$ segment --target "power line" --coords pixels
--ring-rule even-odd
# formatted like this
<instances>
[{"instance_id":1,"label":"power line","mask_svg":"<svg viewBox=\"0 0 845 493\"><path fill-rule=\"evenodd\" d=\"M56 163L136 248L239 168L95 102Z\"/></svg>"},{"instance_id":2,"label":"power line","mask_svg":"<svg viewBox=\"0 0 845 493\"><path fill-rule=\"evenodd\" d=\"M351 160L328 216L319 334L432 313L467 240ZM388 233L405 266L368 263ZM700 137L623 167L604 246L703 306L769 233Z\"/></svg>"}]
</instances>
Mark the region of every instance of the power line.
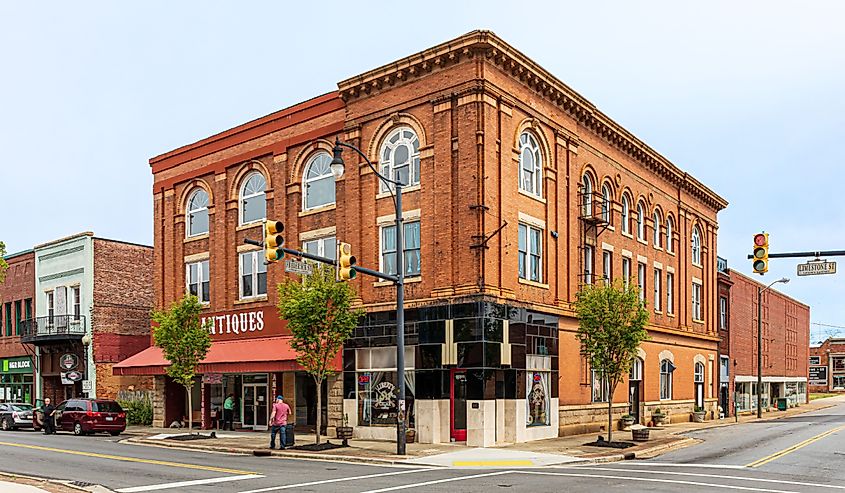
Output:
<instances>
[{"instance_id":1,"label":"power line","mask_svg":"<svg viewBox=\"0 0 845 493\"><path fill-rule=\"evenodd\" d=\"M845 329L845 326L834 325L821 323L811 322L811 325L815 325L825 327L836 328L841 329Z\"/></svg>"}]
</instances>

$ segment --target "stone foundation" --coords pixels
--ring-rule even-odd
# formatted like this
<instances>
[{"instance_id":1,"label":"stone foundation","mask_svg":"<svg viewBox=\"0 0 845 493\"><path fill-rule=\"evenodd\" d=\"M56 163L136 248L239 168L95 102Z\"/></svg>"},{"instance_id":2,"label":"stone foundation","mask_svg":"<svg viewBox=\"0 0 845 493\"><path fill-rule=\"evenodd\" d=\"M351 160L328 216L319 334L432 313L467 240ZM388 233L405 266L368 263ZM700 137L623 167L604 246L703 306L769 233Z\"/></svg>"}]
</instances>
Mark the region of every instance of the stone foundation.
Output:
<instances>
[{"instance_id":1,"label":"stone foundation","mask_svg":"<svg viewBox=\"0 0 845 493\"><path fill-rule=\"evenodd\" d=\"M586 405L571 405L561 406L559 412L560 419L559 436L567 436L580 434L595 433L603 431L607 432L607 403L594 403ZM612 410L612 422L613 430L620 430L620 421L622 416L628 413L628 403L614 403Z\"/></svg>"},{"instance_id":2,"label":"stone foundation","mask_svg":"<svg viewBox=\"0 0 845 493\"><path fill-rule=\"evenodd\" d=\"M123 390L144 391L153 389L153 377L149 376L117 376L113 374L113 363L98 363L96 366L96 397L103 399L116 399L119 391Z\"/></svg>"}]
</instances>

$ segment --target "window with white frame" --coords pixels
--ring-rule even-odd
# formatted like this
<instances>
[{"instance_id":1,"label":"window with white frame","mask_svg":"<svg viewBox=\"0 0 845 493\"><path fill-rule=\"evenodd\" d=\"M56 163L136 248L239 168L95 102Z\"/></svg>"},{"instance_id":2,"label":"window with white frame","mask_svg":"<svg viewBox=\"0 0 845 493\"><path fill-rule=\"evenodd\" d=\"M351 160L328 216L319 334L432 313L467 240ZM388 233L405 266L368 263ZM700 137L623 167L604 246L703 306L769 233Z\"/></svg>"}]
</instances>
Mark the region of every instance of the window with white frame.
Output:
<instances>
[{"instance_id":1,"label":"window with white frame","mask_svg":"<svg viewBox=\"0 0 845 493\"><path fill-rule=\"evenodd\" d=\"M591 370L592 396L592 402L597 403L604 402L608 402L610 392L609 391L609 381L605 378L601 378L600 374L595 370Z\"/></svg>"},{"instance_id":2,"label":"window with white frame","mask_svg":"<svg viewBox=\"0 0 845 493\"><path fill-rule=\"evenodd\" d=\"M404 262L405 266L404 273L405 276L421 276L420 234L420 220L403 223ZM382 272L392 275L396 275L397 255L396 229L395 225L381 227L381 252Z\"/></svg>"},{"instance_id":3,"label":"window with white frame","mask_svg":"<svg viewBox=\"0 0 845 493\"><path fill-rule=\"evenodd\" d=\"M78 321L81 317L81 287L78 285L71 287L72 316L74 316L74 320Z\"/></svg>"},{"instance_id":4,"label":"window with white frame","mask_svg":"<svg viewBox=\"0 0 845 493\"><path fill-rule=\"evenodd\" d=\"M623 233L630 234L630 226L631 222L630 213L630 202L628 196L625 194L622 195L621 205L622 213L621 211L622 231Z\"/></svg>"},{"instance_id":5,"label":"window with white frame","mask_svg":"<svg viewBox=\"0 0 845 493\"><path fill-rule=\"evenodd\" d=\"M201 235L209 232L209 219L208 210L209 198L207 192L201 188L194 191L190 196L188 201L186 214L187 218L187 236L189 237Z\"/></svg>"},{"instance_id":6,"label":"window with white frame","mask_svg":"<svg viewBox=\"0 0 845 493\"><path fill-rule=\"evenodd\" d=\"M522 223L520 223L518 229L518 272L520 278L542 283L542 229Z\"/></svg>"},{"instance_id":7,"label":"window with white frame","mask_svg":"<svg viewBox=\"0 0 845 493\"><path fill-rule=\"evenodd\" d=\"M307 253L324 257L335 259L337 247L336 236L330 236L303 241L303 251Z\"/></svg>"},{"instance_id":8,"label":"window with white frame","mask_svg":"<svg viewBox=\"0 0 845 493\"><path fill-rule=\"evenodd\" d=\"M653 216L653 223L654 221L653 229L653 239L654 247L661 248L662 246L661 223L662 223L660 211L655 210Z\"/></svg>"},{"instance_id":9,"label":"window with white frame","mask_svg":"<svg viewBox=\"0 0 845 493\"><path fill-rule=\"evenodd\" d=\"M191 296L196 296L201 303L208 303L210 300L210 286L209 263L208 259L203 261L195 262L186 264L186 277L187 291Z\"/></svg>"},{"instance_id":10,"label":"window with white frame","mask_svg":"<svg viewBox=\"0 0 845 493\"><path fill-rule=\"evenodd\" d=\"M336 203L335 202L335 179L331 172L330 165L332 157L326 152L320 152L309 160L308 164L306 165L303 177L303 210L308 210Z\"/></svg>"},{"instance_id":11,"label":"window with white frame","mask_svg":"<svg viewBox=\"0 0 845 493\"><path fill-rule=\"evenodd\" d=\"M638 262L638 277L639 295L640 301L644 302L646 298L645 299L646 281L646 264Z\"/></svg>"},{"instance_id":12,"label":"window with white frame","mask_svg":"<svg viewBox=\"0 0 845 493\"><path fill-rule=\"evenodd\" d=\"M660 400L671 400L672 396L673 372L675 367L671 361L666 359L660 361L660 379L659 383L660 387Z\"/></svg>"},{"instance_id":13,"label":"window with white frame","mask_svg":"<svg viewBox=\"0 0 845 493\"><path fill-rule=\"evenodd\" d=\"M607 250L603 250L603 278L606 285L610 285L612 278L612 252Z\"/></svg>"},{"instance_id":14,"label":"window with white frame","mask_svg":"<svg viewBox=\"0 0 845 493\"><path fill-rule=\"evenodd\" d=\"M654 309L657 313L661 311L662 299L662 291L661 287L662 279L662 270L658 268L654 268Z\"/></svg>"},{"instance_id":15,"label":"window with white frame","mask_svg":"<svg viewBox=\"0 0 845 493\"><path fill-rule=\"evenodd\" d=\"M623 282L626 289L629 287L631 274L631 259L623 256L622 261L622 272Z\"/></svg>"},{"instance_id":16,"label":"window with white frame","mask_svg":"<svg viewBox=\"0 0 845 493\"><path fill-rule=\"evenodd\" d=\"M727 329L727 297L720 297L719 301L720 321L719 325L720 329Z\"/></svg>"},{"instance_id":17,"label":"window with white frame","mask_svg":"<svg viewBox=\"0 0 845 493\"><path fill-rule=\"evenodd\" d=\"M637 206L637 238L642 241L646 241L645 224L645 213L643 205L641 201Z\"/></svg>"},{"instance_id":18,"label":"window with white frame","mask_svg":"<svg viewBox=\"0 0 845 493\"><path fill-rule=\"evenodd\" d=\"M671 272L667 272L666 281L666 291L667 295L666 302L666 310L667 314L674 314L674 300L673 296L674 284L674 274Z\"/></svg>"},{"instance_id":19,"label":"window with white frame","mask_svg":"<svg viewBox=\"0 0 845 493\"><path fill-rule=\"evenodd\" d=\"M635 357L632 363L631 368L629 372L629 380L634 381L642 381L643 360L639 357Z\"/></svg>"},{"instance_id":20,"label":"window with white frame","mask_svg":"<svg viewBox=\"0 0 845 493\"><path fill-rule=\"evenodd\" d=\"M589 174L584 174L582 181L582 213L583 217L591 217L593 213L593 206L592 202L593 192L593 183Z\"/></svg>"},{"instance_id":21,"label":"window with white frame","mask_svg":"<svg viewBox=\"0 0 845 493\"><path fill-rule=\"evenodd\" d=\"M593 284L593 272L594 250L592 246L586 245L584 248L584 284Z\"/></svg>"},{"instance_id":22,"label":"window with white frame","mask_svg":"<svg viewBox=\"0 0 845 493\"><path fill-rule=\"evenodd\" d=\"M666 246L666 251L670 253L674 252L673 241L673 220L671 216L667 216L666 225L666 240L665 242Z\"/></svg>"},{"instance_id":23,"label":"window with white frame","mask_svg":"<svg viewBox=\"0 0 845 493\"><path fill-rule=\"evenodd\" d=\"M700 232L698 226L695 226L692 231L691 244L691 252L692 260L693 264L700 265L701 263L701 237Z\"/></svg>"},{"instance_id":24,"label":"window with white frame","mask_svg":"<svg viewBox=\"0 0 845 493\"><path fill-rule=\"evenodd\" d=\"M266 295L267 293L267 268L264 262L263 252L258 250L241 253L239 256L240 284L240 299L248 299Z\"/></svg>"},{"instance_id":25,"label":"window with white frame","mask_svg":"<svg viewBox=\"0 0 845 493\"><path fill-rule=\"evenodd\" d=\"M397 181L406 186L418 185L420 181L420 168L419 139L415 132L409 127L400 127L389 133L382 145L380 155L380 169L382 174L392 180ZM388 191L390 186L380 180L380 191L384 192Z\"/></svg>"},{"instance_id":26,"label":"window with white frame","mask_svg":"<svg viewBox=\"0 0 845 493\"><path fill-rule=\"evenodd\" d=\"M611 222L611 214L612 196L610 186L606 183L602 185L602 221L608 224L612 223Z\"/></svg>"},{"instance_id":27,"label":"window with white frame","mask_svg":"<svg viewBox=\"0 0 845 493\"><path fill-rule=\"evenodd\" d=\"M249 224L264 220L266 217L266 198L265 194L266 186L266 181L263 175L258 172L253 172L247 176L241 188L240 199L240 224Z\"/></svg>"},{"instance_id":28,"label":"window with white frame","mask_svg":"<svg viewBox=\"0 0 845 493\"><path fill-rule=\"evenodd\" d=\"M705 378L704 374L705 368L704 364L700 362L696 362L694 369L694 383L703 383Z\"/></svg>"},{"instance_id":29,"label":"window with white frame","mask_svg":"<svg viewBox=\"0 0 845 493\"><path fill-rule=\"evenodd\" d=\"M53 291L46 291L46 296L48 312L48 323L52 325L54 323L55 307L55 296Z\"/></svg>"},{"instance_id":30,"label":"window with white frame","mask_svg":"<svg viewBox=\"0 0 845 493\"><path fill-rule=\"evenodd\" d=\"M536 137L530 132L526 131L521 134L519 140L520 145L519 166L519 188L528 193L537 196L542 196L542 171L543 167L542 156L539 144Z\"/></svg>"},{"instance_id":31,"label":"window with white frame","mask_svg":"<svg viewBox=\"0 0 845 493\"><path fill-rule=\"evenodd\" d=\"M692 308L692 316L693 320L699 321L703 320L702 316L701 297L702 285L696 282L692 282L692 294L691 298Z\"/></svg>"}]
</instances>

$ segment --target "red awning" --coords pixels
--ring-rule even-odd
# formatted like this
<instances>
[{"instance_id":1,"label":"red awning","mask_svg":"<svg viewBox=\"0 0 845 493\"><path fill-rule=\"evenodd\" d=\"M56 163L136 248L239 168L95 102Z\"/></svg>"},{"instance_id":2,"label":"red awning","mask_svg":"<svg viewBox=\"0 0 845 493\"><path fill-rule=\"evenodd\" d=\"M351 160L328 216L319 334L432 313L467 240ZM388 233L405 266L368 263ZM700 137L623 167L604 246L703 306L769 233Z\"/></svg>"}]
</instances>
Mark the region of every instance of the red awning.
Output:
<instances>
[{"instance_id":1,"label":"red awning","mask_svg":"<svg viewBox=\"0 0 845 493\"><path fill-rule=\"evenodd\" d=\"M296 354L289 344L290 337L272 337L230 341L213 342L205 359L199 364L197 369L199 374L210 373L228 373L273 372L303 370L296 362ZM170 363L164 357L161 349L153 346L115 365L113 371L115 375L165 375L165 369ZM338 356L335 360L337 370L340 370L340 359Z\"/></svg>"}]
</instances>

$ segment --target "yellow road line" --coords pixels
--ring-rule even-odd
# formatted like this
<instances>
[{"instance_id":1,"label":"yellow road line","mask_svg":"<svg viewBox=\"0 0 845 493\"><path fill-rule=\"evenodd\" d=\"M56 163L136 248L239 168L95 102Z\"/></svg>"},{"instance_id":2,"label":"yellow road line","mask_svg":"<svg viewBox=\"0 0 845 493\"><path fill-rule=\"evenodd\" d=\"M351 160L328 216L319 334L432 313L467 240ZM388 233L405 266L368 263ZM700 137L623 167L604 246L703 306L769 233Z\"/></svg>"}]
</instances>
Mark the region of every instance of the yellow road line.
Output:
<instances>
[{"instance_id":1,"label":"yellow road line","mask_svg":"<svg viewBox=\"0 0 845 493\"><path fill-rule=\"evenodd\" d=\"M780 451L748 464L745 467L755 468L763 465L796 451L837 432L845 429L845 425L843 425L819 434Z\"/></svg>"},{"instance_id":2,"label":"yellow road line","mask_svg":"<svg viewBox=\"0 0 845 493\"><path fill-rule=\"evenodd\" d=\"M477 460L475 461L453 461L453 466L458 467L502 467L525 466L534 466L533 462L529 460Z\"/></svg>"},{"instance_id":3,"label":"yellow road line","mask_svg":"<svg viewBox=\"0 0 845 493\"><path fill-rule=\"evenodd\" d=\"M0 445L44 451L104 459L148 464L173 467L200 470L240 475L247 475L258 474L253 472L209 466L193 464L172 462L150 459L96 453L56 448L0 441Z\"/></svg>"}]
</instances>

